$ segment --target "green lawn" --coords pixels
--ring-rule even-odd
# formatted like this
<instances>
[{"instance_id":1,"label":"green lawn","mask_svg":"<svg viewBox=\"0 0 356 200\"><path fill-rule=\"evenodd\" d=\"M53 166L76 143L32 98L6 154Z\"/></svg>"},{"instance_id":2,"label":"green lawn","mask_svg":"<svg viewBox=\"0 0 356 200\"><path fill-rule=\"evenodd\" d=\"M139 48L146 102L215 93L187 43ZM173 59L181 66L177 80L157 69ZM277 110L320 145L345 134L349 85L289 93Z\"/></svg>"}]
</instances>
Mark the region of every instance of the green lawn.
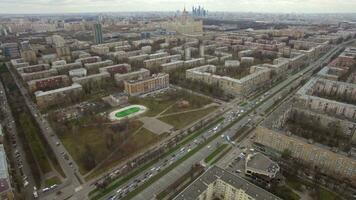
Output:
<instances>
[{"instance_id":1,"label":"green lawn","mask_svg":"<svg viewBox=\"0 0 356 200\"><path fill-rule=\"evenodd\" d=\"M205 163L209 163L220 153L229 145L227 144L223 144L220 146L206 157L204 160Z\"/></svg>"},{"instance_id":2,"label":"green lawn","mask_svg":"<svg viewBox=\"0 0 356 200\"><path fill-rule=\"evenodd\" d=\"M211 163L211 165L213 165L225 156L232 148L232 146L230 146L226 149L224 149L224 151L214 159Z\"/></svg>"},{"instance_id":3,"label":"green lawn","mask_svg":"<svg viewBox=\"0 0 356 200\"><path fill-rule=\"evenodd\" d=\"M140 109L139 107L132 107L130 108L116 113L115 116L119 118L122 118L137 112L141 110Z\"/></svg>"},{"instance_id":4,"label":"green lawn","mask_svg":"<svg viewBox=\"0 0 356 200\"><path fill-rule=\"evenodd\" d=\"M217 106L213 106L202 110L194 111L185 113L177 114L159 118L160 120L169 124L173 126L177 129L181 129L194 122L198 120L212 112L218 108Z\"/></svg>"},{"instance_id":5,"label":"green lawn","mask_svg":"<svg viewBox=\"0 0 356 200\"><path fill-rule=\"evenodd\" d=\"M298 200L300 199L299 195L294 192L289 188L285 186L280 186L276 188L273 193L277 196L283 199L288 200Z\"/></svg>"},{"instance_id":6,"label":"green lawn","mask_svg":"<svg viewBox=\"0 0 356 200\"><path fill-rule=\"evenodd\" d=\"M322 188L321 187L318 193L318 199L323 200L342 200L342 198L338 197L336 194L326 190Z\"/></svg>"},{"instance_id":7,"label":"green lawn","mask_svg":"<svg viewBox=\"0 0 356 200\"><path fill-rule=\"evenodd\" d=\"M129 97L129 103L132 104L144 105L149 109L144 115L151 116L155 116L163 111L168 108L169 108L164 114L174 113L194 109L200 108L212 102L209 98L204 97L181 90L177 90L173 91L169 91L165 93L157 95L153 97L152 96L148 97ZM179 102L184 101L189 103L186 105L180 105ZM173 106L170 109L169 106Z\"/></svg>"},{"instance_id":8,"label":"green lawn","mask_svg":"<svg viewBox=\"0 0 356 200\"><path fill-rule=\"evenodd\" d=\"M129 99L129 103L131 104L135 104L142 105L148 108L148 110L145 114L145 115L150 116L154 116L160 113L170 106L171 105L173 105L176 101L177 100L167 98L167 97L162 96L164 97L142 97L144 98L136 97L130 97Z\"/></svg>"}]
</instances>

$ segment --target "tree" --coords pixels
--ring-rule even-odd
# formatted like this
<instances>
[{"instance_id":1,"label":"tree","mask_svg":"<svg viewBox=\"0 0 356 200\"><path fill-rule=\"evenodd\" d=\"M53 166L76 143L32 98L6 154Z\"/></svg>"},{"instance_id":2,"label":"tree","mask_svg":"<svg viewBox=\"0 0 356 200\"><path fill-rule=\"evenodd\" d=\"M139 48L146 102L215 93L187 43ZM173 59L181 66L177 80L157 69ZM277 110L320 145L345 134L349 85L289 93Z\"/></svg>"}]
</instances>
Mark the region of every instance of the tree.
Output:
<instances>
[{"instance_id":1,"label":"tree","mask_svg":"<svg viewBox=\"0 0 356 200\"><path fill-rule=\"evenodd\" d=\"M113 149L115 140L114 139L114 135L112 131L108 129L105 129L104 133L105 135L106 146L108 150L112 150Z\"/></svg>"},{"instance_id":2,"label":"tree","mask_svg":"<svg viewBox=\"0 0 356 200\"><path fill-rule=\"evenodd\" d=\"M84 150L81 155L81 159L85 168L88 170L89 170L93 169L96 165L97 164L95 160L95 156L90 145L86 144L84 148Z\"/></svg>"},{"instance_id":3,"label":"tree","mask_svg":"<svg viewBox=\"0 0 356 200\"><path fill-rule=\"evenodd\" d=\"M291 158L291 154L292 154L291 150L288 149L284 149L281 156L283 159L289 160Z\"/></svg>"}]
</instances>

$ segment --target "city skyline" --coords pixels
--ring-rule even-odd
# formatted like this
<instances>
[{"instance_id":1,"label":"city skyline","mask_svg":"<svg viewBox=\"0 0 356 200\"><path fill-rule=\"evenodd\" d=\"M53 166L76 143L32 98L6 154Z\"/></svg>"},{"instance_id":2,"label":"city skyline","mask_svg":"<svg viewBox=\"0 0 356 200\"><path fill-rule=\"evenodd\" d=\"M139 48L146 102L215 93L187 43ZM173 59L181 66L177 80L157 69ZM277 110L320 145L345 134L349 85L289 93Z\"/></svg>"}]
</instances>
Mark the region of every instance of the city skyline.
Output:
<instances>
[{"instance_id":1,"label":"city skyline","mask_svg":"<svg viewBox=\"0 0 356 200\"><path fill-rule=\"evenodd\" d=\"M184 0L180 1L176 0L152 0L148 2L141 0L131 0L129 1L117 0L61 0L57 1L51 0L2 0L0 3L0 7L7 8L0 12L2 14L38 14L65 13L100 12L115 12L136 11L140 12L155 11L173 11L180 10L185 6L187 10L191 10L191 7L195 5L200 5L212 12L218 11L233 12L252 12L275 13L356 13L356 0L345 1L333 0L328 0L324 1L320 0L305 0L301 1L293 0L272 0L267 2L262 0L240 0L236 1L232 0L223 0L219 1L207 0L195 0L197 1Z\"/></svg>"}]
</instances>

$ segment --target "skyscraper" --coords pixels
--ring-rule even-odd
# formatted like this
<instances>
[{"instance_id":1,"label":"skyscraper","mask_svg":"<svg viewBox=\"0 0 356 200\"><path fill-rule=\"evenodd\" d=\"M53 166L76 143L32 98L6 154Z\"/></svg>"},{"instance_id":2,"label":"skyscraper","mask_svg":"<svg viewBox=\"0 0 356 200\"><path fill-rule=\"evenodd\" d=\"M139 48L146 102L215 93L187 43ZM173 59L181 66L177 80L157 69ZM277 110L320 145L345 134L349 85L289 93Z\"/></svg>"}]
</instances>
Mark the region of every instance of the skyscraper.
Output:
<instances>
[{"instance_id":1,"label":"skyscraper","mask_svg":"<svg viewBox=\"0 0 356 200\"><path fill-rule=\"evenodd\" d=\"M97 44L102 44L103 42L102 27L103 26L99 23L95 24L94 25L94 42Z\"/></svg>"}]
</instances>

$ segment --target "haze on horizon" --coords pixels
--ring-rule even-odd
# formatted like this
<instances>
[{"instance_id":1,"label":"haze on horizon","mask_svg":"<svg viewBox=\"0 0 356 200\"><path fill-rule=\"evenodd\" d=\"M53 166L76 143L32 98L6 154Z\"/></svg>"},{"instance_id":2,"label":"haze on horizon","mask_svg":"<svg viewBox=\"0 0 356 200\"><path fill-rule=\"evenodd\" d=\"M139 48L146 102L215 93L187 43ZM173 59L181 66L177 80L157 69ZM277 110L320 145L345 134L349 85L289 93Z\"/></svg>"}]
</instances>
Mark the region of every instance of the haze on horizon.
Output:
<instances>
[{"instance_id":1,"label":"haze on horizon","mask_svg":"<svg viewBox=\"0 0 356 200\"><path fill-rule=\"evenodd\" d=\"M356 0L286 0L200 0L117 0L0 0L0 13L17 14L68 13L91 12L115 12L138 11L173 11L182 10L185 5L188 11L194 5L201 5L210 11L244 12L256 12L279 13L356 13Z\"/></svg>"}]
</instances>

